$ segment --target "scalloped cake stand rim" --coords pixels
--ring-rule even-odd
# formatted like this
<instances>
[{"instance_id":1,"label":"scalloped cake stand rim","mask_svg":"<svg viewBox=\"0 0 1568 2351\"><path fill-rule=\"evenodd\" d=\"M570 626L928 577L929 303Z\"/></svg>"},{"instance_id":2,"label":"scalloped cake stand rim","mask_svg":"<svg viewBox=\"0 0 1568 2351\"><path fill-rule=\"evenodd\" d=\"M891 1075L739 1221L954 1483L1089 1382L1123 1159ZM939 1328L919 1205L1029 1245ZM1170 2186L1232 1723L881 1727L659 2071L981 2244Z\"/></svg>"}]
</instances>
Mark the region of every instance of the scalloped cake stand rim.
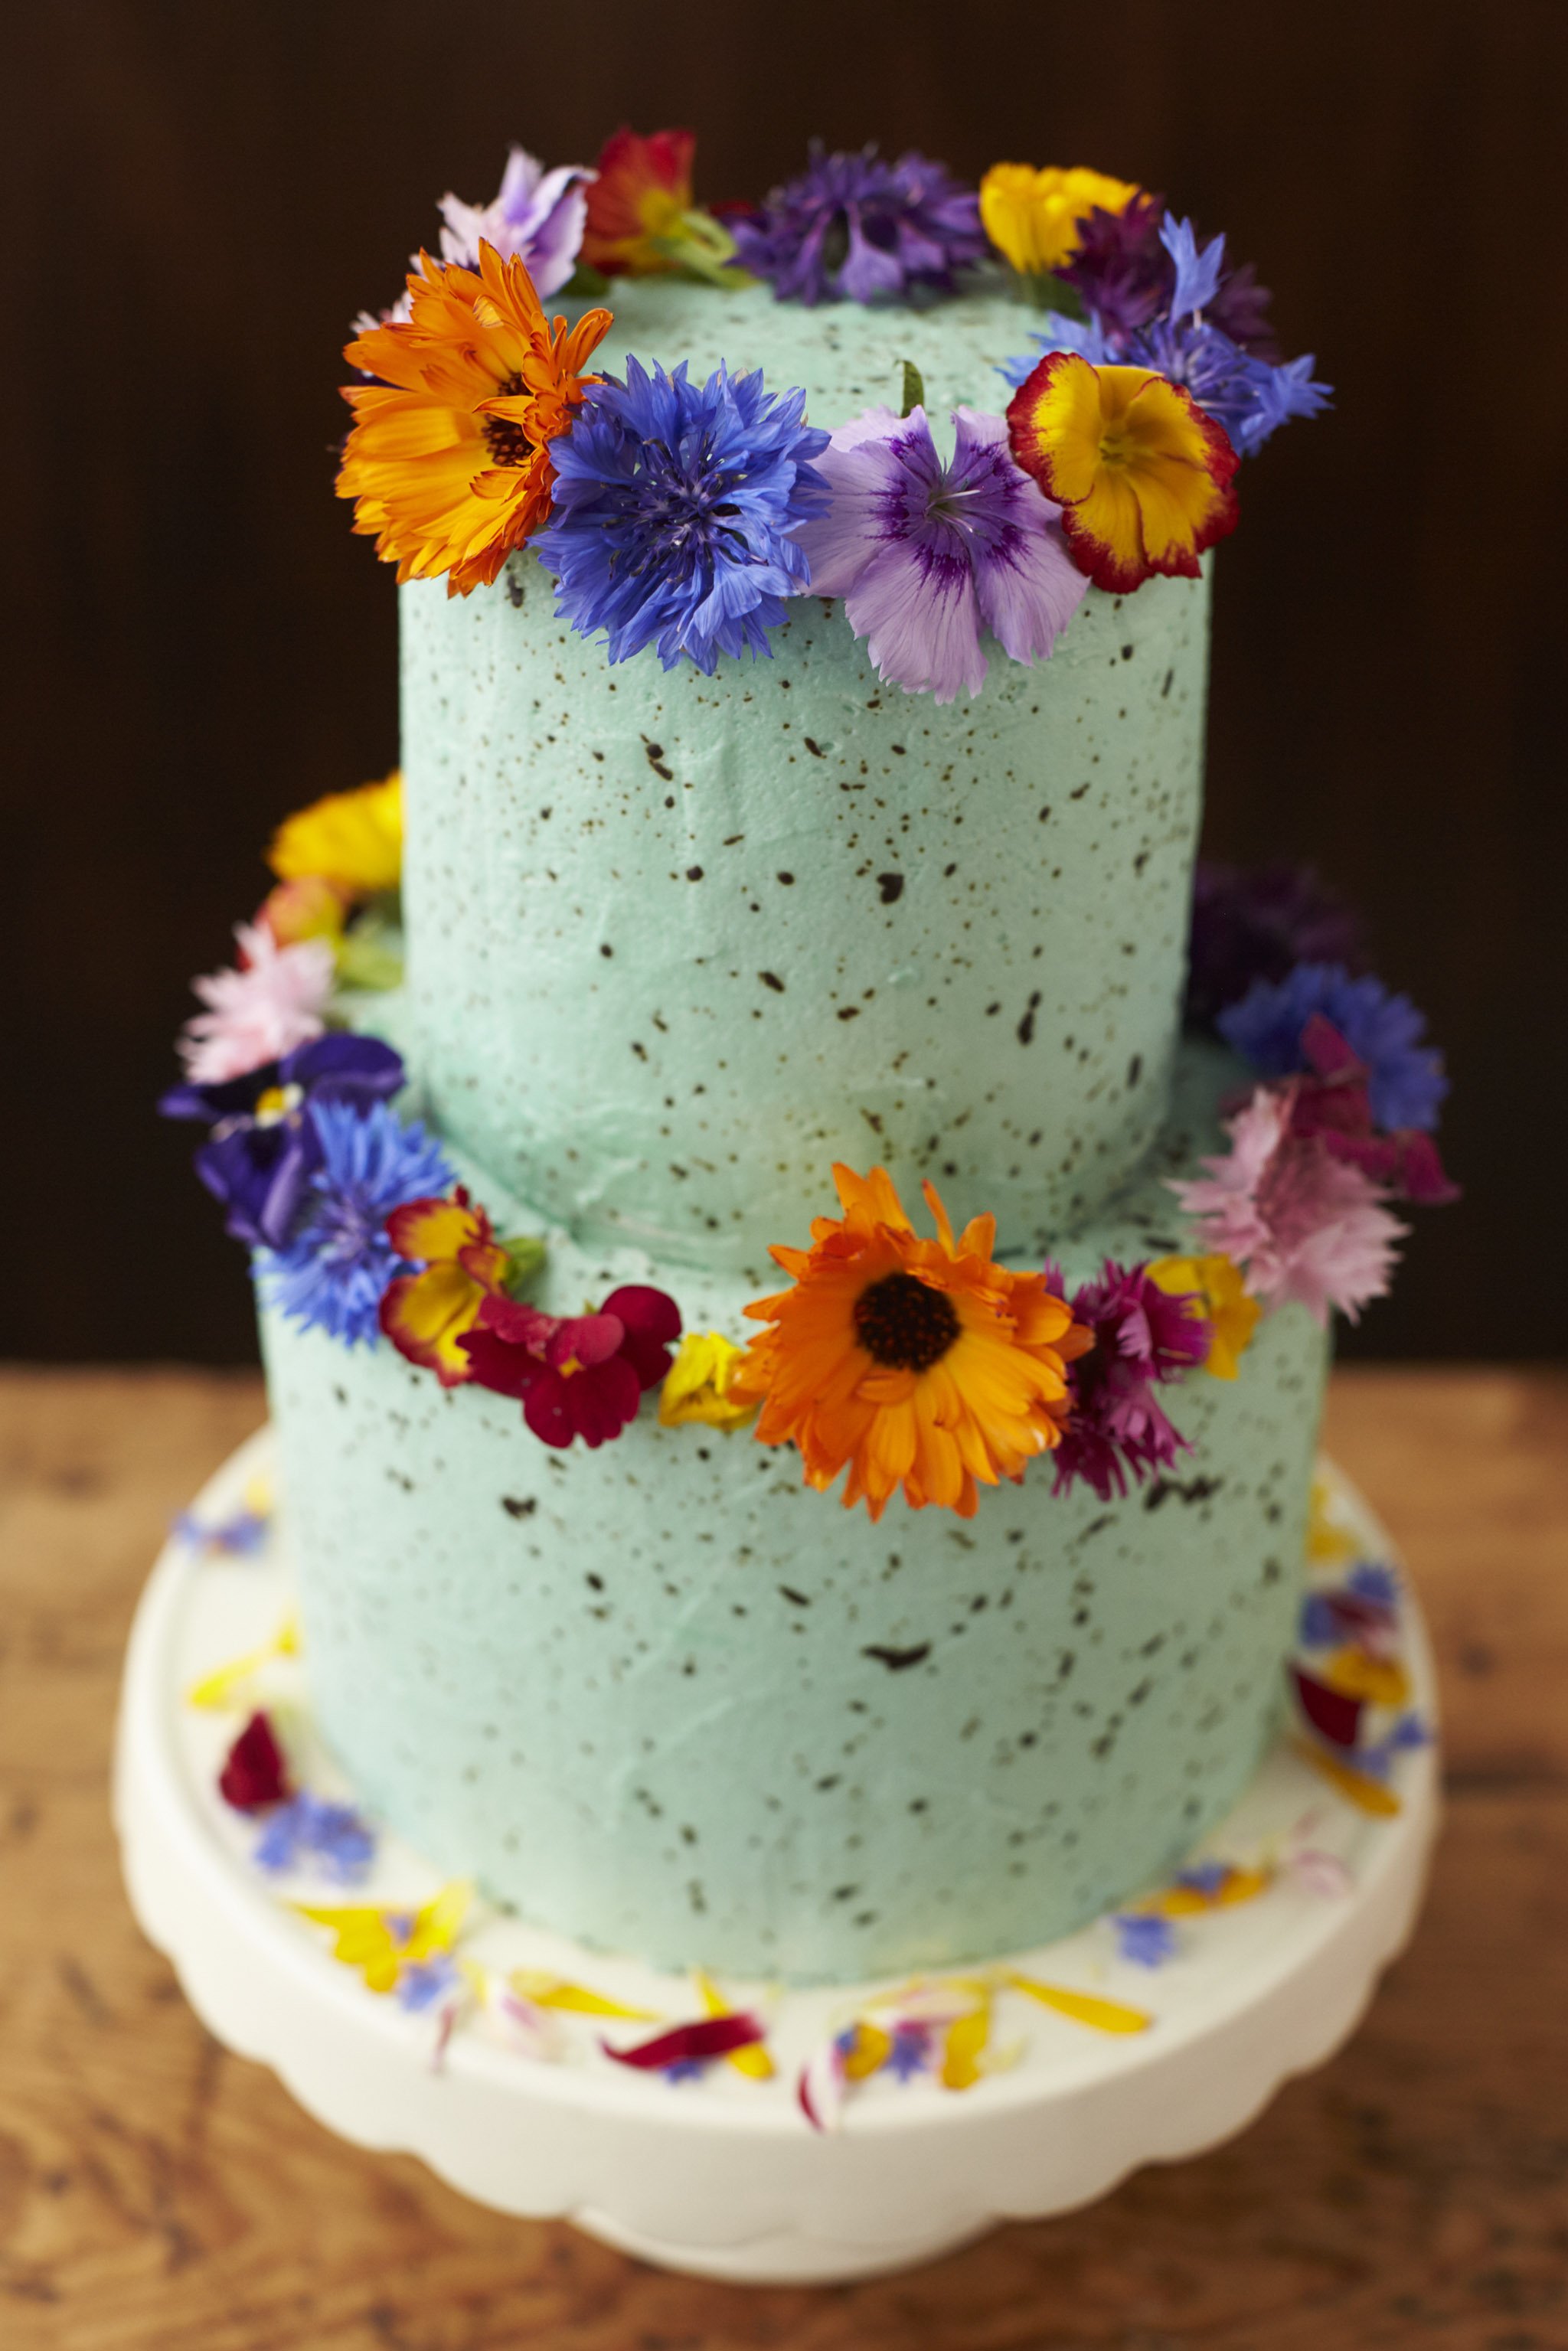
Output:
<instances>
[{"instance_id":1,"label":"scalloped cake stand rim","mask_svg":"<svg viewBox=\"0 0 1568 2351\"><path fill-rule=\"evenodd\" d=\"M674 2270L744 2283L846 2281L935 2259L1006 2220L1043 2218L1097 2199L1144 2162L1179 2160L1242 2130L1289 2079L1327 2059L1351 2033L1414 1925L1438 1818L1436 1749L1402 1758L1397 1817L1355 1820L1350 1890L1333 1900L1302 1901L1265 1934L1217 1918L1168 2004L1153 1979L1156 2028L1134 2037L1091 2034L1048 2016L1032 2026L1024 2059L960 2095L922 2085L915 2095L856 2100L835 2132L813 2133L787 2086L720 2082L718 2095L695 2095L621 2068L541 2064L474 2036L455 2034L438 2071L422 2022L371 1994L291 1917L214 1824L214 1804L190 1765L183 1640L204 1580L210 1619L213 1572L186 1541L170 1541L142 1592L128 1651L117 1742L114 1806L129 1896L143 1932L171 1960L199 2018L226 2047L271 2067L307 2111L340 2137L367 2148L415 2154L459 2192L518 2217L564 2219L621 2249ZM192 1507L204 1524L231 1517L271 1459L271 1430L263 1428L220 1468ZM830 1987L771 1995L770 2044L819 2021L845 1992ZM1404 1586L1400 1632L1418 1707L1434 1715L1434 1671L1418 1609ZM1343 1475L1324 1465L1337 1503L1365 1548L1392 1562L1387 1535ZM1015 1962L1048 1980L1083 1981L1082 1935ZM1275 1750L1239 1810L1289 1769ZM603 1972L604 1956L582 1952L582 1973Z\"/></svg>"}]
</instances>

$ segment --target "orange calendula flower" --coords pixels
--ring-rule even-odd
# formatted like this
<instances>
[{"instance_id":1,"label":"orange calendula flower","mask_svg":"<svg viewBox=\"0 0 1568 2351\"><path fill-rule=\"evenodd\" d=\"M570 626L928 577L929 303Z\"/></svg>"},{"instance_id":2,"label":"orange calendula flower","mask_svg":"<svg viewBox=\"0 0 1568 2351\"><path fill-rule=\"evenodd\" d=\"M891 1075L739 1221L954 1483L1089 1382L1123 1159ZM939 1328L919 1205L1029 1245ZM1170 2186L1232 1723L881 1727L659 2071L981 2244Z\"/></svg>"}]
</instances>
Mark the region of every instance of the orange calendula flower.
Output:
<instances>
[{"instance_id":1,"label":"orange calendula flower","mask_svg":"<svg viewBox=\"0 0 1568 2351\"><path fill-rule=\"evenodd\" d=\"M737 282L739 274L727 267L735 254L735 241L712 214L695 206L692 189L695 136L690 131L663 131L643 138L623 125L606 141L587 193L587 220L580 253L581 262L606 276L678 273Z\"/></svg>"},{"instance_id":2,"label":"orange calendula flower","mask_svg":"<svg viewBox=\"0 0 1568 2351\"><path fill-rule=\"evenodd\" d=\"M1076 353L1048 353L1016 392L1007 410L1012 455L1061 510L1061 523L1077 565L1100 588L1126 593L1155 573L1198 576L1198 555L1235 528L1239 509L1231 484L1239 460L1222 427L1201 410L1184 389L1149 370L1123 364L1096 368Z\"/></svg>"},{"instance_id":3,"label":"orange calendula flower","mask_svg":"<svg viewBox=\"0 0 1568 2351\"><path fill-rule=\"evenodd\" d=\"M934 1186L923 1186L939 1236L929 1241L916 1235L884 1169L862 1178L841 1164L832 1170L843 1216L815 1219L809 1251L776 1247L770 1254L795 1280L792 1290L747 1306L747 1316L772 1326L752 1341L729 1393L760 1401L759 1440L799 1444L808 1484L825 1489L848 1464L844 1503L864 1499L874 1520L898 1487L915 1509L935 1503L973 1516L979 1485L1019 1478L1030 1459L1058 1445L1070 1404L1065 1365L1093 1343L1040 1275L1014 1272L994 1262L995 1217L977 1217L957 1238Z\"/></svg>"},{"instance_id":4,"label":"orange calendula flower","mask_svg":"<svg viewBox=\"0 0 1568 2351\"><path fill-rule=\"evenodd\" d=\"M582 394L584 365L612 321L607 309L589 309L573 328L561 316L548 323L525 266L481 243L478 273L421 256L421 275L410 277L411 318L375 328L346 347L345 359L381 381L343 391L355 416L337 484L338 494L356 501L354 529L375 538L380 557L397 563L399 580L447 575L449 595L494 581L507 556L549 517L553 472L549 444L567 428Z\"/></svg>"},{"instance_id":5,"label":"orange calendula flower","mask_svg":"<svg viewBox=\"0 0 1568 2351\"><path fill-rule=\"evenodd\" d=\"M979 199L981 221L988 237L1016 270L1030 276L1054 272L1080 248L1080 223L1095 208L1120 214L1141 191L1136 185L1083 167L1036 167L1004 162L992 167L980 182Z\"/></svg>"},{"instance_id":6,"label":"orange calendula flower","mask_svg":"<svg viewBox=\"0 0 1568 2351\"><path fill-rule=\"evenodd\" d=\"M401 772L393 769L385 778L325 796L283 820L267 851L267 862L282 883L325 882L349 900L396 890L400 884L402 850L402 802Z\"/></svg>"},{"instance_id":7,"label":"orange calendula flower","mask_svg":"<svg viewBox=\"0 0 1568 2351\"><path fill-rule=\"evenodd\" d=\"M475 1328L485 1298L501 1294L512 1264L507 1250L497 1241L487 1216L459 1186L453 1198L422 1197L395 1209L385 1222L388 1238L400 1257L422 1265L423 1270L393 1279L383 1294L380 1308L381 1328L407 1359L435 1373L444 1387L464 1384L473 1377L473 1365L458 1341Z\"/></svg>"}]
</instances>

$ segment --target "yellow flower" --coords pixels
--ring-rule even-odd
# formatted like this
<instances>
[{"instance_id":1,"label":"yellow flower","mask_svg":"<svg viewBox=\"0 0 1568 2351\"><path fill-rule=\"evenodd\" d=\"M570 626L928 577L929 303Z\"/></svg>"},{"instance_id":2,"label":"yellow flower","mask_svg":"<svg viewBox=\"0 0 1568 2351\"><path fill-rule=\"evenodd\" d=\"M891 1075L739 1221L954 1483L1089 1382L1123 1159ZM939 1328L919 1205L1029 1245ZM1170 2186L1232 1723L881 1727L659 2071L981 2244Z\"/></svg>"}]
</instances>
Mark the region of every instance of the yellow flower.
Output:
<instances>
[{"instance_id":1,"label":"yellow flower","mask_svg":"<svg viewBox=\"0 0 1568 2351\"><path fill-rule=\"evenodd\" d=\"M1204 1366L1210 1374L1227 1380L1237 1377L1239 1359L1250 1342L1261 1312L1260 1302L1247 1292L1241 1270L1229 1257L1221 1254L1198 1257L1170 1256L1155 1261L1147 1268L1151 1279L1168 1295L1197 1293L1211 1329L1210 1347Z\"/></svg>"},{"instance_id":2,"label":"yellow flower","mask_svg":"<svg viewBox=\"0 0 1568 2351\"><path fill-rule=\"evenodd\" d=\"M1239 509L1231 484L1239 461L1221 425L1197 405L1186 390L1152 371L1121 364L1096 368L1078 354L1058 350L1045 355L1008 406L1010 450L1016 461L1061 509L1061 521L1077 566L1102 590L1125 594L1155 573L1197 577L1199 554L1235 528Z\"/></svg>"},{"instance_id":3,"label":"yellow flower","mask_svg":"<svg viewBox=\"0 0 1568 2351\"><path fill-rule=\"evenodd\" d=\"M1054 272L1079 249L1081 222L1094 208L1120 214L1140 192L1136 185L1086 168L1035 167L1015 163L998 163L987 172L979 189L981 220L988 235L1015 269L1029 276Z\"/></svg>"},{"instance_id":4,"label":"yellow flower","mask_svg":"<svg viewBox=\"0 0 1568 2351\"><path fill-rule=\"evenodd\" d=\"M733 1378L746 1351L716 1332L685 1333L662 1390L658 1418L666 1427L697 1424L730 1430L747 1425L759 1410L758 1401L737 1399L731 1392Z\"/></svg>"},{"instance_id":5,"label":"yellow flower","mask_svg":"<svg viewBox=\"0 0 1568 2351\"><path fill-rule=\"evenodd\" d=\"M401 877L402 838L402 778L395 769L382 780L327 796L284 820L267 851L267 862L282 882L324 881L350 900L398 888Z\"/></svg>"}]
</instances>

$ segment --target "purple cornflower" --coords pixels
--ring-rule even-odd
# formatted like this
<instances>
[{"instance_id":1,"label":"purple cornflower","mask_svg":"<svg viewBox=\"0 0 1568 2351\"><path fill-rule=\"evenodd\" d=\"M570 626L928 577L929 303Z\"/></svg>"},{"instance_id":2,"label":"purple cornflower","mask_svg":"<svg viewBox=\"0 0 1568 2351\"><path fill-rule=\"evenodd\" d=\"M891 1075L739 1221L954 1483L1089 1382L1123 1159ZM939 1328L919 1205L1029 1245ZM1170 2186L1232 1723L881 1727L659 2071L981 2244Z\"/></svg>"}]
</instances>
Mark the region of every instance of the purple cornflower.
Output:
<instances>
[{"instance_id":1,"label":"purple cornflower","mask_svg":"<svg viewBox=\"0 0 1568 2351\"><path fill-rule=\"evenodd\" d=\"M1173 262L1160 237L1165 207L1159 196L1145 194L1134 198L1119 214L1095 206L1080 225L1078 247L1059 275L1076 290L1110 338L1125 338L1167 309L1175 275Z\"/></svg>"},{"instance_id":2,"label":"purple cornflower","mask_svg":"<svg viewBox=\"0 0 1568 2351\"><path fill-rule=\"evenodd\" d=\"M1087 590L1057 523L1058 510L1011 459L1005 422L962 407L952 413L957 439L950 465L939 459L925 412L917 406L902 420L887 409L870 410L835 433L819 467L831 492L828 510L797 534L810 565L812 593L844 598L846 617L882 677L912 692L931 691L938 704L953 701L961 684L977 694L988 668L979 643L984 624L1011 658L1027 664L1047 656Z\"/></svg>"},{"instance_id":3,"label":"purple cornflower","mask_svg":"<svg viewBox=\"0 0 1568 2351\"><path fill-rule=\"evenodd\" d=\"M1073 1408L1054 1458L1057 1494L1082 1479L1105 1501L1126 1492L1128 1472L1135 1481L1173 1464L1178 1451L1191 1449L1161 1406L1154 1389L1203 1362L1210 1336L1207 1320L1191 1311L1191 1299L1162 1290L1142 1265L1127 1269L1107 1259L1099 1280L1082 1287L1071 1298L1073 1318L1092 1329L1095 1345L1069 1367ZM1050 1287L1064 1295L1059 1271L1047 1268Z\"/></svg>"},{"instance_id":4,"label":"purple cornflower","mask_svg":"<svg viewBox=\"0 0 1568 2351\"><path fill-rule=\"evenodd\" d=\"M163 1095L158 1106L163 1116L206 1121L213 1131L194 1159L198 1177L226 1210L225 1230L252 1247L284 1248L322 1155L312 1111L328 1101L367 1106L394 1095L404 1084L404 1066L393 1049L378 1040L331 1031L246 1076L218 1083L183 1083Z\"/></svg>"},{"instance_id":5,"label":"purple cornflower","mask_svg":"<svg viewBox=\"0 0 1568 2351\"><path fill-rule=\"evenodd\" d=\"M1110 1922L1115 1934L1119 1957L1148 1970L1159 1967L1176 1956L1178 1941L1172 1922L1161 1916L1145 1913L1114 1914Z\"/></svg>"},{"instance_id":6,"label":"purple cornflower","mask_svg":"<svg viewBox=\"0 0 1568 2351\"><path fill-rule=\"evenodd\" d=\"M319 1873L346 1886L362 1881L374 1861L376 1834L351 1805L331 1802L302 1792L272 1811L252 1854L257 1865L270 1873L281 1874L314 1865Z\"/></svg>"},{"instance_id":7,"label":"purple cornflower","mask_svg":"<svg viewBox=\"0 0 1568 2351\"><path fill-rule=\"evenodd\" d=\"M912 151L892 162L879 157L874 148L829 155L814 141L806 171L771 193L753 214L736 214L726 222L735 236L739 266L772 283L776 298L813 305L825 298L849 298L863 303L877 298L954 292L956 270L983 259L988 250L976 193L951 177L945 167Z\"/></svg>"},{"instance_id":8,"label":"purple cornflower","mask_svg":"<svg viewBox=\"0 0 1568 2351\"><path fill-rule=\"evenodd\" d=\"M418 1122L405 1128L383 1102L361 1110L348 1102L329 1102L312 1110L322 1161L309 1178L302 1218L293 1238L283 1249L259 1250L255 1263L264 1297L303 1328L319 1327L348 1346L376 1342L381 1297L392 1278L413 1270L398 1255L385 1234L385 1220L393 1209L416 1197L446 1193L455 1179L441 1146Z\"/></svg>"},{"instance_id":9,"label":"purple cornflower","mask_svg":"<svg viewBox=\"0 0 1568 2351\"><path fill-rule=\"evenodd\" d=\"M1298 962L1333 962L1355 971L1365 967L1365 947L1358 918L1340 898L1319 883L1312 869L1279 864L1250 872L1222 864L1200 861L1196 872L1185 1017L1191 1026L1210 1027L1219 1013L1244 996L1256 980L1281 981Z\"/></svg>"},{"instance_id":10,"label":"purple cornflower","mask_svg":"<svg viewBox=\"0 0 1568 2351\"><path fill-rule=\"evenodd\" d=\"M582 167L559 167L548 172L517 144L510 148L500 190L488 206L470 206L448 193L439 203L444 223L440 239L444 261L476 270L480 241L488 242L503 257L520 256L541 298L557 292L571 277L582 241L587 214L586 187L595 174Z\"/></svg>"},{"instance_id":11,"label":"purple cornflower","mask_svg":"<svg viewBox=\"0 0 1568 2351\"><path fill-rule=\"evenodd\" d=\"M685 361L670 374L628 357L624 384L612 379L588 386L571 432L551 445L557 472L552 518L533 542L557 582L557 613L585 637L605 630L611 663L652 645L667 670L687 656L711 675L719 654L771 654L768 632L788 618L783 600L807 591L809 566L798 542L801 526L823 503L824 484L810 462L828 447L827 434L803 424L804 392L767 393L760 371L732 377L723 366L701 386L688 381Z\"/></svg>"},{"instance_id":12,"label":"purple cornflower","mask_svg":"<svg viewBox=\"0 0 1568 2351\"><path fill-rule=\"evenodd\" d=\"M1301 1073L1311 1065L1303 1040L1309 1021L1315 1013L1329 1021L1366 1071L1373 1119L1383 1131L1433 1130L1448 1087L1440 1053L1424 1044L1425 1019L1407 997L1390 993L1375 976L1354 977L1341 964L1303 962L1277 981L1260 980L1218 1018L1218 1033L1265 1079Z\"/></svg>"}]
</instances>

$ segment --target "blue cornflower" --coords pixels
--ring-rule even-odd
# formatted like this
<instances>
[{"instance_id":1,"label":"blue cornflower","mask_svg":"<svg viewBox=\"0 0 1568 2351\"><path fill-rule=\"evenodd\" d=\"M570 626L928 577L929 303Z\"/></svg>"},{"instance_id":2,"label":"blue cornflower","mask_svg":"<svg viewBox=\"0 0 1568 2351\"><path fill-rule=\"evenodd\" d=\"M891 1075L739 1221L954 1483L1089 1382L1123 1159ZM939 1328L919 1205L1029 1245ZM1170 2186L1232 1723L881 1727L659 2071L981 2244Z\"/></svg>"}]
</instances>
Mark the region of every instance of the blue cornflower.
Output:
<instances>
[{"instance_id":1,"label":"blue cornflower","mask_svg":"<svg viewBox=\"0 0 1568 2351\"><path fill-rule=\"evenodd\" d=\"M273 1810L252 1854L256 1865L270 1873L280 1874L313 1864L320 1874L345 1885L358 1883L367 1875L375 1856L376 1834L351 1805L329 1802L303 1792Z\"/></svg>"},{"instance_id":2,"label":"blue cornflower","mask_svg":"<svg viewBox=\"0 0 1568 2351\"><path fill-rule=\"evenodd\" d=\"M1150 1969L1163 1965L1176 1954L1177 1939L1174 1927L1167 1918L1155 1914L1129 1913L1113 1915L1111 1923L1116 1937L1119 1956L1135 1965Z\"/></svg>"},{"instance_id":3,"label":"blue cornflower","mask_svg":"<svg viewBox=\"0 0 1568 2351\"><path fill-rule=\"evenodd\" d=\"M1178 220L1167 211L1160 223L1159 240L1175 265L1175 282L1168 298L1168 314L1174 320L1208 308L1218 293L1222 275L1226 237L1218 234L1200 252L1192 220Z\"/></svg>"},{"instance_id":4,"label":"blue cornflower","mask_svg":"<svg viewBox=\"0 0 1568 2351\"><path fill-rule=\"evenodd\" d=\"M1015 388L1021 386L1046 355L1059 351L1074 352L1097 367L1112 364L1117 356L1094 314L1084 319L1075 319L1054 310L1044 313L1041 330L1031 332L1030 340L1038 346L1033 353L1003 361L996 370Z\"/></svg>"},{"instance_id":5,"label":"blue cornflower","mask_svg":"<svg viewBox=\"0 0 1568 2351\"><path fill-rule=\"evenodd\" d=\"M1132 338L1125 356L1129 363L1147 366L1186 389L1197 404L1220 423L1240 456L1253 456L1276 429L1294 415L1311 416L1320 413L1331 398L1331 387L1312 378L1312 354L1278 366L1248 352L1218 327L1186 313L1154 324Z\"/></svg>"},{"instance_id":6,"label":"blue cornflower","mask_svg":"<svg viewBox=\"0 0 1568 2351\"><path fill-rule=\"evenodd\" d=\"M879 157L874 148L828 155L816 141L806 171L768 196L754 213L729 217L741 266L772 284L777 299L798 299L807 305L844 296L864 303L878 298L907 298L912 292L953 293L956 269L981 261L988 251L976 192L952 178L945 167L912 151L892 162Z\"/></svg>"},{"instance_id":7,"label":"blue cornflower","mask_svg":"<svg viewBox=\"0 0 1568 2351\"><path fill-rule=\"evenodd\" d=\"M395 1252L383 1229L391 1210L414 1198L446 1192L455 1178L440 1145L418 1122L405 1127L383 1102L363 1110L345 1102L314 1104L312 1113L322 1161L310 1178L303 1217L294 1239L282 1249L257 1251L256 1270L266 1298L303 1328L320 1327L346 1345L374 1343L381 1297L393 1277L413 1270Z\"/></svg>"},{"instance_id":8,"label":"blue cornflower","mask_svg":"<svg viewBox=\"0 0 1568 2351\"><path fill-rule=\"evenodd\" d=\"M1377 1606L1394 1610L1398 1606L1400 1589L1396 1573L1385 1562L1363 1561L1353 1566L1346 1579L1347 1587L1360 1598Z\"/></svg>"},{"instance_id":9,"label":"blue cornflower","mask_svg":"<svg viewBox=\"0 0 1568 2351\"><path fill-rule=\"evenodd\" d=\"M887 2070L899 2081L905 2082L930 2069L932 2059L932 2035L929 2026L921 2022L905 2022L894 2026L885 2064Z\"/></svg>"},{"instance_id":10,"label":"blue cornflower","mask_svg":"<svg viewBox=\"0 0 1568 2351\"><path fill-rule=\"evenodd\" d=\"M1422 1044L1426 1019L1406 996L1392 994L1374 977L1353 977L1342 964L1301 963L1277 983L1260 980L1217 1019L1218 1031L1264 1078L1282 1077L1305 1071L1308 1065L1301 1040L1310 1017L1319 1013L1332 1024L1368 1071L1370 1106L1375 1125L1387 1132L1434 1129L1448 1086L1440 1053Z\"/></svg>"},{"instance_id":11,"label":"blue cornflower","mask_svg":"<svg viewBox=\"0 0 1568 2351\"><path fill-rule=\"evenodd\" d=\"M1173 1882L1176 1886L1196 1892L1207 1900L1215 1899L1231 1876L1231 1865L1218 1860L1209 1860L1196 1864L1176 1873Z\"/></svg>"},{"instance_id":12,"label":"blue cornflower","mask_svg":"<svg viewBox=\"0 0 1568 2351\"><path fill-rule=\"evenodd\" d=\"M1302 1601L1299 1624L1299 1638L1303 1647L1317 1648L1333 1646L1343 1637L1343 1621L1329 1593L1317 1591L1307 1593Z\"/></svg>"},{"instance_id":13,"label":"blue cornflower","mask_svg":"<svg viewBox=\"0 0 1568 2351\"><path fill-rule=\"evenodd\" d=\"M396 1997L399 2004L406 2010L417 2012L429 2007L462 1982L461 1972L448 1952L437 1950L423 1959L402 1961L397 1980Z\"/></svg>"},{"instance_id":14,"label":"blue cornflower","mask_svg":"<svg viewBox=\"0 0 1568 2351\"><path fill-rule=\"evenodd\" d=\"M803 391L769 395L758 371L733 377L723 365L700 386L688 381L685 361L671 374L628 358L625 380L589 385L570 433L552 444L554 514L534 542L557 582L557 613L585 637L604 629L612 663L653 645L667 670L687 654L706 674L713 674L718 654L770 653L767 632L788 618L783 601L810 588L809 563L791 534L824 503L826 487L809 462L827 448L829 435L802 423Z\"/></svg>"}]
</instances>

